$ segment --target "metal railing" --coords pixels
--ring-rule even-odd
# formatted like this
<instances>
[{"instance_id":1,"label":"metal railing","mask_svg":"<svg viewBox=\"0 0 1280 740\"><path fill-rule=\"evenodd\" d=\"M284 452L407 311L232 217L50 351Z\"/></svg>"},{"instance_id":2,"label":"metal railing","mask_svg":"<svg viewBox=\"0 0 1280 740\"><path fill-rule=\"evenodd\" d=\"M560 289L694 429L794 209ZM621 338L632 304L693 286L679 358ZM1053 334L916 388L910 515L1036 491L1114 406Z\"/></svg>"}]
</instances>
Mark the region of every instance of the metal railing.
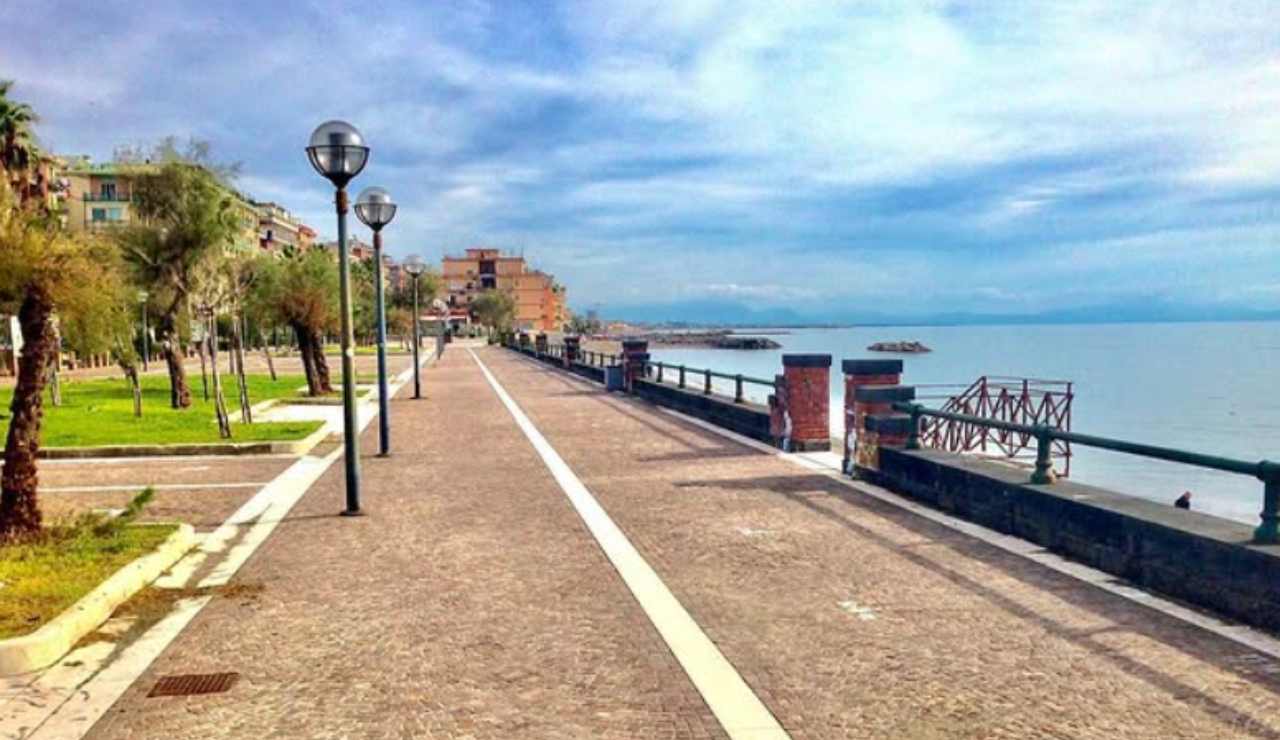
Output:
<instances>
[{"instance_id":1,"label":"metal railing","mask_svg":"<svg viewBox=\"0 0 1280 740\"><path fill-rule=\"evenodd\" d=\"M658 361L647 361L645 369L645 376L658 383L670 383L666 376L671 373L676 379L675 386L682 389L688 388L691 377L701 379L701 390L704 395L714 395L713 379L719 379L733 382L733 402L738 403L746 403L746 385L755 385L765 387L770 393L775 392L775 381L739 374L724 373L705 368L696 368ZM622 355L591 350L579 350L577 361L593 367L602 367L621 364L623 359ZM564 355L564 344L548 344L543 354L555 358L562 359Z\"/></svg>"},{"instance_id":2,"label":"metal railing","mask_svg":"<svg viewBox=\"0 0 1280 740\"><path fill-rule=\"evenodd\" d=\"M917 403L893 403L893 409L910 414L911 418L906 445L907 449L919 449L921 422L927 417L983 426L1020 435L1036 441L1036 457L1030 483L1038 485L1053 484L1056 479L1052 468L1051 449L1054 442L1059 441L1166 461L1254 477L1264 483L1264 500L1260 524L1254 531L1254 544L1280 544L1280 464L1265 460L1253 462L1061 430L1045 424L1028 425L928 408Z\"/></svg>"},{"instance_id":3,"label":"metal railing","mask_svg":"<svg viewBox=\"0 0 1280 740\"><path fill-rule=\"evenodd\" d=\"M715 371L708 368L692 368L682 364L674 364L657 361L649 361L646 365L646 376L652 376L657 383L666 383L665 372L670 371L676 374L676 387L683 389L688 387L689 376L700 376L702 381L702 394L713 395L713 379L717 378L734 382L733 399L735 403L746 403L745 386L749 384L765 387L770 392L776 391L774 380L757 378L741 374L732 374Z\"/></svg>"}]
</instances>

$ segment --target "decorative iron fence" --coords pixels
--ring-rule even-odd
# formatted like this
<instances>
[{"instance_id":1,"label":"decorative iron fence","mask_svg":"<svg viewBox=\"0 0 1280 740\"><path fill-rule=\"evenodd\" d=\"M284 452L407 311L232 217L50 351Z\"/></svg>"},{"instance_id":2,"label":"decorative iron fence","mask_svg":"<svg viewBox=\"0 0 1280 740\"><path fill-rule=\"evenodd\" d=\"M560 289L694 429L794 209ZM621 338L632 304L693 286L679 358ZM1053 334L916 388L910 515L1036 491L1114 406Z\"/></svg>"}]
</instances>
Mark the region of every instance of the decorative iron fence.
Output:
<instances>
[{"instance_id":1,"label":"decorative iron fence","mask_svg":"<svg viewBox=\"0 0 1280 740\"><path fill-rule=\"evenodd\" d=\"M915 386L919 400L945 400L940 410L953 414L1031 427L1044 425L1070 432L1072 419L1073 383L1069 381L984 375L967 386L939 384ZM1002 428L944 417L924 417L919 431L920 443L925 446L953 452L974 452L1014 459L1027 459L1034 456L1034 439L1026 434ZM1055 439L1049 456L1055 461L1056 475L1069 478L1072 454L1070 439ZM959 393L948 392L959 387Z\"/></svg>"}]
</instances>

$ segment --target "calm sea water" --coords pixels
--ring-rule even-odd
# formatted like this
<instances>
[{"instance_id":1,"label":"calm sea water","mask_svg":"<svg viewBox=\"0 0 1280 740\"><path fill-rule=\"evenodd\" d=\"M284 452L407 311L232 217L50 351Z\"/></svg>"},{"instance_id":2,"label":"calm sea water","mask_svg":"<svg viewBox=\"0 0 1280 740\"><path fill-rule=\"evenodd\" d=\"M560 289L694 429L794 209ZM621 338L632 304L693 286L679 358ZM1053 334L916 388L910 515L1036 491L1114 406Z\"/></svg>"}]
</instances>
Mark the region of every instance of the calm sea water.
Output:
<instances>
[{"instance_id":1,"label":"calm sea water","mask_svg":"<svg viewBox=\"0 0 1280 740\"><path fill-rule=\"evenodd\" d=\"M801 329L768 335L784 346L780 351L749 351L659 348L652 350L655 359L767 378L781 371L781 354L795 352L829 353L834 357L831 388L833 437L842 434L840 358L896 357L864 350L873 341L919 339L935 351L925 355L905 355L904 384L968 383L985 374L1065 379L1075 382L1074 431L1251 460L1280 458L1280 322ZM1262 499L1262 484L1255 479L1076 446L1071 479L1170 504L1184 489L1193 491L1193 508L1254 524ZM748 395L761 402L766 391L748 387Z\"/></svg>"}]
</instances>

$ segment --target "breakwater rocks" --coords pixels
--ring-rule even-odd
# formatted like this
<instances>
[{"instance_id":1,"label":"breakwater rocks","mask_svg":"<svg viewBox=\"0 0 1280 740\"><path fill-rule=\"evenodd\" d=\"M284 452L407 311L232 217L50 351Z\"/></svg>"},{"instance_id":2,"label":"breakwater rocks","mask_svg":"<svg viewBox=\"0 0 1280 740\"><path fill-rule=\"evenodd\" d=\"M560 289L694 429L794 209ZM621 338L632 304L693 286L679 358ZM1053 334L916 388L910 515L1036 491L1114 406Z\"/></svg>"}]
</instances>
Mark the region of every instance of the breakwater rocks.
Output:
<instances>
[{"instance_id":1,"label":"breakwater rocks","mask_svg":"<svg viewBox=\"0 0 1280 740\"><path fill-rule=\"evenodd\" d=\"M706 332L658 332L634 335L630 338L647 340L652 346L673 346L747 350L780 349L781 345L772 339L756 336L740 336L728 331L710 331Z\"/></svg>"},{"instance_id":2,"label":"breakwater rocks","mask_svg":"<svg viewBox=\"0 0 1280 740\"><path fill-rule=\"evenodd\" d=\"M872 344L867 347L868 351L898 353L927 353L932 351L930 348L917 341L897 341L893 342L879 342Z\"/></svg>"}]
</instances>

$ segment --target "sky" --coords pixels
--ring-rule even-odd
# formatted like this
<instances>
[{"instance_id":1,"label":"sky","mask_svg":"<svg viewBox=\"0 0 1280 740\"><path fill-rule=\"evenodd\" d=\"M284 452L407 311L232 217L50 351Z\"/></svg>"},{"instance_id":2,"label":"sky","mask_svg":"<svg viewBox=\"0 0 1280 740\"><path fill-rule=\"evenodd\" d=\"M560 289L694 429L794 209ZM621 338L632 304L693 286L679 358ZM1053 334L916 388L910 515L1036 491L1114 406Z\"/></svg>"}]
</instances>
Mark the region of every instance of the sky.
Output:
<instances>
[{"instance_id":1,"label":"sky","mask_svg":"<svg viewBox=\"0 0 1280 740\"><path fill-rule=\"evenodd\" d=\"M568 286L570 307L617 315L663 308L678 315L714 305L826 315L1030 314L1092 308L1175 306L1187 311L1280 310L1280 3L1260 2L809 2L588 0L584 2L184 2L8 0L0 35L0 77L17 80L13 95L38 109L40 141L57 153L110 158L114 148L174 135L211 141L216 158L243 163L238 187L256 199L278 201L328 237L335 232L330 186L310 169L302 150L313 127L332 117L355 123L372 147L370 166L351 186L383 185L401 205L396 221L383 233L394 257L416 253L431 261L471 246L499 247L525 256Z\"/></svg>"}]
</instances>

